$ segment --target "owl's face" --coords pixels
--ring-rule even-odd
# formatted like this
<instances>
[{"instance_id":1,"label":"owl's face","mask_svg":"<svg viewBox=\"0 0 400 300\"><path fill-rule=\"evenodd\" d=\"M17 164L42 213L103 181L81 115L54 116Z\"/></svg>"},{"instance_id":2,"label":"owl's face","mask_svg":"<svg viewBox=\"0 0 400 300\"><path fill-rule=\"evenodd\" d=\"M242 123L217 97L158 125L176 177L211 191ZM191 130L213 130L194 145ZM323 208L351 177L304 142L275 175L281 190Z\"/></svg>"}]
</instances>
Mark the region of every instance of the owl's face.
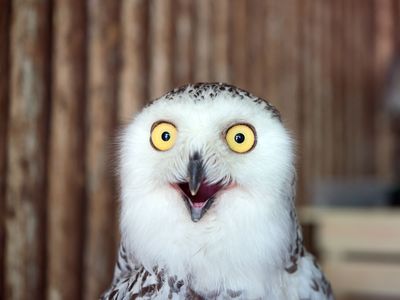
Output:
<instances>
[{"instance_id":1,"label":"owl's face","mask_svg":"<svg viewBox=\"0 0 400 300\"><path fill-rule=\"evenodd\" d=\"M207 216L212 214L215 218L238 210L238 205L257 205L249 202L264 201L264 207L272 205L283 187L283 182L290 176L293 159L291 140L281 122L277 111L266 102L232 86L220 84L199 84L178 89L157 100L143 110L126 129L122 136L121 163L122 197L124 202L139 201L144 196L146 203L139 207L162 207L171 217L175 214L194 222L207 222Z\"/></svg>"}]
</instances>

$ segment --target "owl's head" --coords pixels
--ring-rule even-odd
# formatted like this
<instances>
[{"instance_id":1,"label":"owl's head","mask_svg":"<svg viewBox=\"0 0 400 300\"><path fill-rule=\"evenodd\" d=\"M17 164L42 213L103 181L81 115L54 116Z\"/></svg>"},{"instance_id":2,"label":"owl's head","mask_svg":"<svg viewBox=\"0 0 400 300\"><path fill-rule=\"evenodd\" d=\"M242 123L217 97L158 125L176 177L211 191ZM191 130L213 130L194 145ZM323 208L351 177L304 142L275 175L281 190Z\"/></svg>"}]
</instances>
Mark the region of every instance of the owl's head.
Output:
<instances>
[{"instance_id":1,"label":"owl's head","mask_svg":"<svg viewBox=\"0 0 400 300\"><path fill-rule=\"evenodd\" d=\"M278 111L267 102L233 86L219 83L201 83L176 89L156 100L143 109L123 133L120 164L121 169L122 199L123 203L146 201L141 207L151 204L155 209L148 214L155 219L156 207L161 207L171 215L186 213L181 217L194 222L207 222L207 215L230 214L237 210L237 201L246 206L247 199L262 199L264 206L272 205L282 192L285 183L292 174L293 155L291 138L282 124Z\"/></svg>"}]
</instances>

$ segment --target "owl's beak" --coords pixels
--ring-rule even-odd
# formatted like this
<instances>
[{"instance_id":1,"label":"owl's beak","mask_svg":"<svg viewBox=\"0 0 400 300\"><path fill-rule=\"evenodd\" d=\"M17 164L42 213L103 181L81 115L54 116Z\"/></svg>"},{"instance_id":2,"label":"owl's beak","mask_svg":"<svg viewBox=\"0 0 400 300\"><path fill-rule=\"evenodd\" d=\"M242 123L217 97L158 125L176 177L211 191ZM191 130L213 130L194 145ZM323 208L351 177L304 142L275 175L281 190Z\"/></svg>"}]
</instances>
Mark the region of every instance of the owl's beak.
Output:
<instances>
[{"instance_id":1,"label":"owl's beak","mask_svg":"<svg viewBox=\"0 0 400 300\"><path fill-rule=\"evenodd\" d=\"M198 152L195 152L193 156L191 156L189 162L188 169L189 181L188 179L189 190L192 196L195 196L197 193L204 178L204 172L203 163L201 157Z\"/></svg>"},{"instance_id":2,"label":"owl's beak","mask_svg":"<svg viewBox=\"0 0 400 300\"><path fill-rule=\"evenodd\" d=\"M190 157L188 167L188 178L187 182L182 182L177 185L182 192L183 197L186 203L191 216L192 221L196 222L199 221L206 212L211 206L213 202L215 194L223 187L219 184L208 184L205 179L205 175L202 157L199 153L196 152Z\"/></svg>"}]
</instances>

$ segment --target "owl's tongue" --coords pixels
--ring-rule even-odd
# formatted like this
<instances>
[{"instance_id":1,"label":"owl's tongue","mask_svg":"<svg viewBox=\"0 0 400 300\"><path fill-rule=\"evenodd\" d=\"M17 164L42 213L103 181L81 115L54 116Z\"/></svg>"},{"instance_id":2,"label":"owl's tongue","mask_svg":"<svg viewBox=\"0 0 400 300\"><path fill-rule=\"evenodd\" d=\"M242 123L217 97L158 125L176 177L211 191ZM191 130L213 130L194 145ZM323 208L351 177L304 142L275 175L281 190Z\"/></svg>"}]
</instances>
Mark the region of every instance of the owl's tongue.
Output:
<instances>
[{"instance_id":1,"label":"owl's tongue","mask_svg":"<svg viewBox=\"0 0 400 300\"><path fill-rule=\"evenodd\" d=\"M218 192L222 187L221 185L217 184L208 184L204 182L202 182L196 194L194 195L191 194L188 183L180 183L179 186L180 188L186 196L190 199L192 207L201 208L206 205L207 201L208 200Z\"/></svg>"},{"instance_id":2,"label":"owl's tongue","mask_svg":"<svg viewBox=\"0 0 400 300\"><path fill-rule=\"evenodd\" d=\"M199 221L205 213L211 206L214 200L214 196L223 186L216 184L206 184L203 180L195 194L190 191L190 185L187 183L182 183L178 184L179 187L184 195L183 196L186 203L191 216L192 221L195 222Z\"/></svg>"}]
</instances>

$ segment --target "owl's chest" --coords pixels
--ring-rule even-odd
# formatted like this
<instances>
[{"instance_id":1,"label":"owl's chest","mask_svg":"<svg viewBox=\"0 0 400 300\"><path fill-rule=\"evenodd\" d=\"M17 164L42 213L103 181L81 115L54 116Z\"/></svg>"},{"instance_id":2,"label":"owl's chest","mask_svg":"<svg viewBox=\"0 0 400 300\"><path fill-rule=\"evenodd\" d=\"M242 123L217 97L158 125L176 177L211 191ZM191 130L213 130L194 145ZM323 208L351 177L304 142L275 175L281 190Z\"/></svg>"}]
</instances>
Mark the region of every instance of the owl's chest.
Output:
<instances>
[{"instance_id":1,"label":"owl's chest","mask_svg":"<svg viewBox=\"0 0 400 300\"><path fill-rule=\"evenodd\" d=\"M158 273L150 273L146 271L140 272L130 279L130 281L135 280L128 288L127 292L123 299L124 300L132 299L163 300L167 299L180 300L206 300L210 299L214 300L225 299L223 300L232 299L248 299L247 297L243 297L244 295L243 291L235 291L228 289L227 290L218 288L200 291L196 291L192 285L190 279L178 279L176 275L167 275L162 271Z\"/></svg>"},{"instance_id":2,"label":"owl's chest","mask_svg":"<svg viewBox=\"0 0 400 300\"><path fill-rule=\"evenodd\" d=\"M241 297L242 293L241 291L223 290L218 289L203 291L198 291L194 290L189 281L184 281L176 280L175 277L170 277L168 280L168 286L165 287L168 291L168 299L185 300L202 300L211 299L215 300L224 299L246 299ZM160 293L160 295L165 296L167 293ZM161 297L160 299L167 299Z\"/></svg>"},{"instance_id":3,"label":"owl's chest","mask_svg":"<svg viewBox=\"0 0 400 300\"><path fill-rule=\"evenodd\" d=\"M128 288L127 292L122 299L123 300L137 299L156 300L163 300L167 299L178 300L227 300L231 299L240 300L258 299L256 300L267 299L272 300L281 299L287 299L287 297L281 294L271 293L267 290L262 291L257 291L257 286L252 289L247 286L244 290L239 288L235 290L227 288L221 286L217 287L211 287L200 290L193 286L189 279L179 279L174 275L169 275L161 273L156 274L152 274L144 272L138 276L133 276L130 280L136 280L136 282Z\"/></svg>"}]
</instances>

